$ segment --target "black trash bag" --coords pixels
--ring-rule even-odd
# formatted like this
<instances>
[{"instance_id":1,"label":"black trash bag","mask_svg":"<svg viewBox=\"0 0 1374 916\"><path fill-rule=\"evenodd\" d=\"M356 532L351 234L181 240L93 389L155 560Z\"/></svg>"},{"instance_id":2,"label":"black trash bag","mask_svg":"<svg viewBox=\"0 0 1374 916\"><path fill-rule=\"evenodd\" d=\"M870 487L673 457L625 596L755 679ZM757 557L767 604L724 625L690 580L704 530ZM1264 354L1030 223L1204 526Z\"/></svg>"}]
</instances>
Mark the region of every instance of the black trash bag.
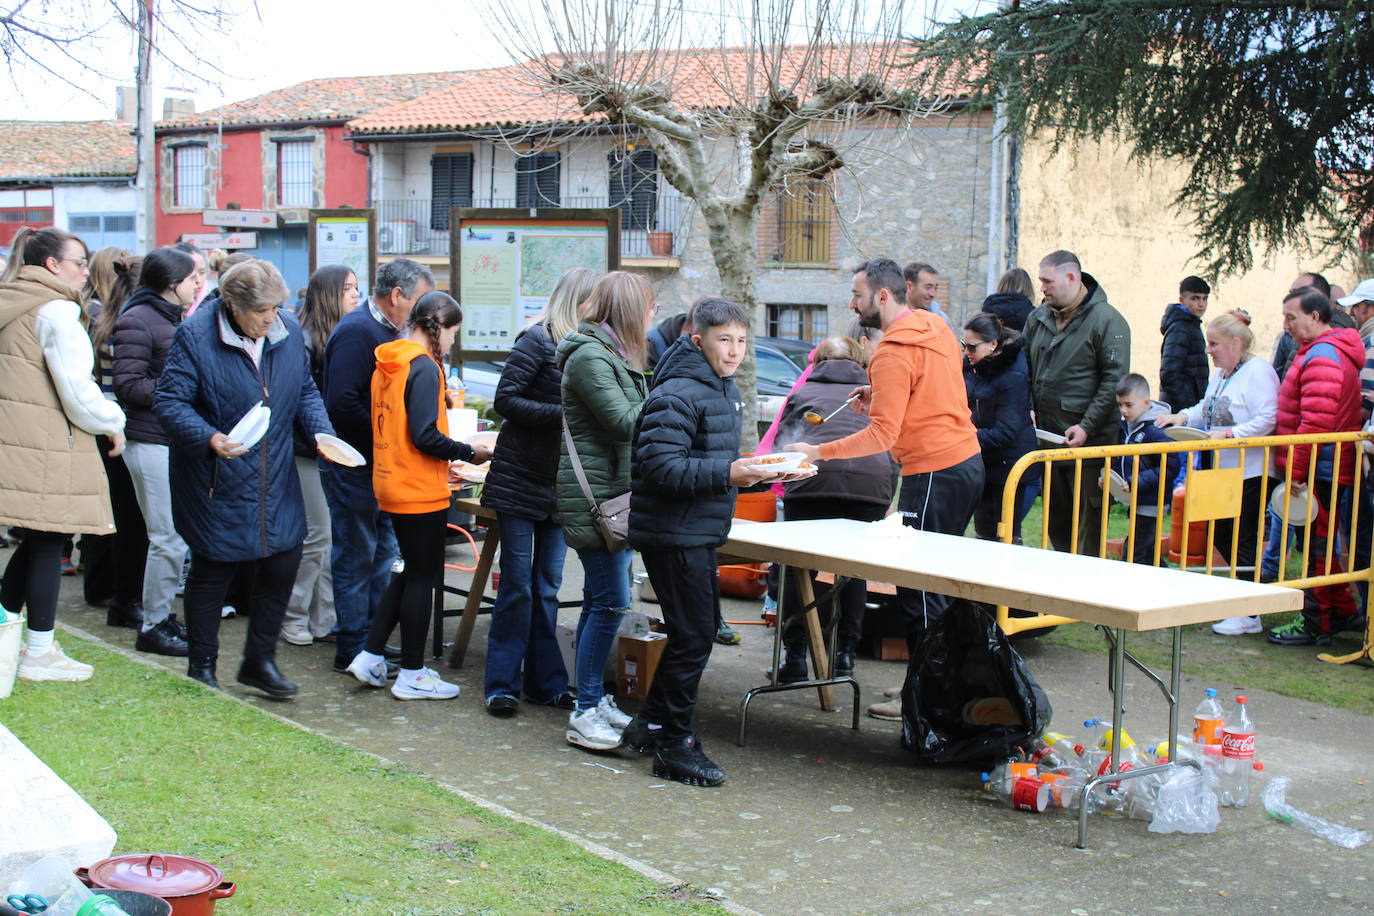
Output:
<instances>
[{"instance_id":1,"label":"black trash bag","mask_svg":"<svg viewBox=\"0 0 1374 916\"><path fill-rule=\"evenodd\" d=\"M1017 747L1029 747L1050 723L1052 709L1047 696L999 626L989 605L955 598L941 618L928 627L910 659L903 691L903 744L923 763L985 766L1011 757Z\"/></svg>"}]
</instances>

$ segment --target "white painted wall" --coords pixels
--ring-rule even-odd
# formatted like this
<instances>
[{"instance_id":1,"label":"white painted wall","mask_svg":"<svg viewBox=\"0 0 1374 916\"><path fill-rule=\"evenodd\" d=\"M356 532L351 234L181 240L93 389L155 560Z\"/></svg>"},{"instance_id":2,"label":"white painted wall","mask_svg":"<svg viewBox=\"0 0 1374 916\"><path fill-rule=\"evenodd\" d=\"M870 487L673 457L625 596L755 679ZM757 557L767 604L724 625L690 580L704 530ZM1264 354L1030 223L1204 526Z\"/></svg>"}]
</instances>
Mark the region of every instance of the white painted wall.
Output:
<instances>
[{"instance_id":1,"label":"white painted wall","mask_svg":"<svg viewBox=\"0 0 1374 916\"><path fill-rule=\"evenodd\" d=\"M94 184L59 184L54 187L54 224L60 227L67 227L70 214L111 213L134 213L136 206L136 195L132 186L113 186Z\"/></svg>"}]
</instances>

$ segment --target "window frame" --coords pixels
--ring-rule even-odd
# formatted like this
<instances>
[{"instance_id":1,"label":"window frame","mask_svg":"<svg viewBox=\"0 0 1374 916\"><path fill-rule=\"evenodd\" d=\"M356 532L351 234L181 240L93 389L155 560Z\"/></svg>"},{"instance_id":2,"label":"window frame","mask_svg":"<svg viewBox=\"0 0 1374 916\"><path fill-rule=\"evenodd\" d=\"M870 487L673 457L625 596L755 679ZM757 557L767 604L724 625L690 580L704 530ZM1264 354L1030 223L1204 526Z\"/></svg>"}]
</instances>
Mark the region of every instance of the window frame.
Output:
<instances>
[{"instance_id":1,"label":"window frame","mask_svg":"<svg viewBox=\"0 0 1374 916\"><path fill-rule=\"evenodd\" d=\"M812 178L793 176L783 182L777 194L776 223L777 236L772 262L786 266L830 266L832 262L832 247L836 211L832 183L826 178Z\"/></svg>"},{"instance_id":2,"label":"window frame","mask_svg":"<svg viewBox=\"0 0 1374 916\"><path fill-rule=\"evenodd\" d=\"M765 326L769 337L817 343L829 335L829 310L826 305L815 303L765 303ZM795 332L783 327L783 316L789 312L795 312L797 316Z\"/></svg>"},{"instance_id":3,"label":"window frame","mask_svg":"<svg viewBox=\"0 0 1374 916\"><path fill-rule=\"evenodd\" d=\"M315 202L314 185L315 175L313 137L281 137L272 139L276 149L276 194L277 206L283 208L312 208ZM289 147L294 155L303 151L303 158L299 161L289 164L295 169L304 168L305 176L303 183L298 176L288 182L286 152ZM286 192L289 186L298 195L288 201Z\"/></svg>"},{"instance_id":4,"label":"window frame","mask_svg":"<svg viewBox=\"0 0 1374 916\"><path fill-rule=\"evenodd\" d=\"M206 173L209 155L208 144L203 142L188 142L172 146L171 153L172 178L171 185L171 204L173 208L185 210L202 210L208 206L209 197L206 186ZM193 189L198 197L196 201L183 200L184 192ZM199 163L183 164L185 159L189 159L192 152L199 157Z\"/></svg>"}]
</instances>

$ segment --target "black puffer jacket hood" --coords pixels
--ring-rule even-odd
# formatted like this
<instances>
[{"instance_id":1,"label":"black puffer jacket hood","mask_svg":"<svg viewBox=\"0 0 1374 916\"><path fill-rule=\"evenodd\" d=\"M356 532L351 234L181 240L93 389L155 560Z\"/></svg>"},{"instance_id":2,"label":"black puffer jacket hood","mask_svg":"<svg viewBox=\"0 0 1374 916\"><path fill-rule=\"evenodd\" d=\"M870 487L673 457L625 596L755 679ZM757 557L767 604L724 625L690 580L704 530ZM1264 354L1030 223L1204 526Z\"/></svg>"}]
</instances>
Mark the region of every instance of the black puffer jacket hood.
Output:
<instances>
[{"instance_id":1,"label":"black puffer jacket hood","mask_svg":"<svg viewBox=\"0 0 1374 916\"><path fill-rule=\"evenodd\" d=\"M732 378L722 378L714 373L701 351L689 338L680 337L660 359L654 375L654 382L638 424L632 458L632 492L629 539L634 548L715 547L723 543L731 527L736 491L729 483L730 464L738 457L743 404Z\"/></svg>"},{"instance_id":2,"label":"black puffer jacket hood","mask_svg":"<svg viewBox=\"0 0 1374 916\"><path fill-rule=\"evenodd\" d=\"M115 323L111 338L113 387L118 401L126 414L125 436L131 441L167 445L169 440L152 408L156 389L172 342L184 315L184 308L168 301L151 289L140 287L129 298Z\"/></svg>"},{"instance_id":3,"label":"black puffer jacket hood","mask_svg":"<svg viewBox=\"0 0 1374 916\"><path fill-rule=\"evenodd\" d=\"M1012 328L1020 332L1024 329L1027 318L1033 309L1033 303L1022 294L1014 292L997 292L986 297L982 306L982 311L996 315L1004 326Z\"/></svg>"},{"instance_id":4,"label":"black puffer jacket hood","mask_svg":"<svg viewBox=\"0 0 1374 916\"><path fill-rule=\"evenodd\" d=\"M976 427L988 480L1005 479L1006 469L1023 455L1037 447L1030 411L1030 386L1023 338L1018 337L1006 343L994 354L973 365L965 363L965 379L972 419Z\"/></svg>"},{"instance_id":5,"label":"black puffer jacket hood","mask_svg":"<svg viewBox=\"0 0 1374 916\"><path fill-rule=\"evenodd\" d=\"M519 335L502 371L495 394L494 407L504 419L482 495L484 505L520 518L539 520L558 518L555 488L559 459L562 422L561 386L562 373L556 363L555 345L543 325L533 325Z\"/></svg>"}]
</instances>

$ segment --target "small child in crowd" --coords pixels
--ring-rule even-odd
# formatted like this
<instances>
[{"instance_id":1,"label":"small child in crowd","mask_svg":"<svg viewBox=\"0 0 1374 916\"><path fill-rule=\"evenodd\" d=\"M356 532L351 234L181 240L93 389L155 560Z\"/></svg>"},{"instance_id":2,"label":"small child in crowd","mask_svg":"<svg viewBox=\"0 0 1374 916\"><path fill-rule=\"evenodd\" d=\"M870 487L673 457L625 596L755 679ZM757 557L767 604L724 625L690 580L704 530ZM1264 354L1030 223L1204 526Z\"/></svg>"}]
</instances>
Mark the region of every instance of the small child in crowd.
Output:
<instances>
[{"instance_id":1,"label":"small child in crowd","mask_svg":"<svg viewBox=\"0 0 1374 916\"><path fill-rule=\"evenodd\" d=\"M640 420L633 449L630 544L640 551L662 612L668 640L643 709L622 732L624 745L639 753L654 753L653 775L697 786L715 786L724 782L725 772L705 755L692 729L699 682L714 644L719 607L716 548L725 542L733 518L736 489L778 476L747 467L750 459L738 457L743 404L732 378L745 355L749 318L739 305L723 298L706 298L695 303L689 321L694 333L679 337L660 358Z\"/></svg>"},{"instance_id":2,"label":"small child in crowd","mask_svg":"<svg viewBox=\"0 0 1374 916\"><path fill-rule=\"evenodd\" d=\"M1136 518L1130 546L1130 559L1139 564L1154 565L1160 486L1160 457L1156 455L1144 456L1122 456L1113 460L1112 468L1124 481L1128 491L1134 486L1136 493ZM1115 390L1122 419L1118 427L1123 444L1170 442L1163 429L1155 427L1154 420L1168 413L1168 405L1151 399L1150 387L1146 378L1135 372L1122 377ZM1165 477L1164 512L1169 510L1171 495L1168 490L1171 481L1176 480L1181 468L1181 452L1168 455ZM1167 551L1161 551L1159 565L1167 566Z\"/></svg>"}]
</instances>

